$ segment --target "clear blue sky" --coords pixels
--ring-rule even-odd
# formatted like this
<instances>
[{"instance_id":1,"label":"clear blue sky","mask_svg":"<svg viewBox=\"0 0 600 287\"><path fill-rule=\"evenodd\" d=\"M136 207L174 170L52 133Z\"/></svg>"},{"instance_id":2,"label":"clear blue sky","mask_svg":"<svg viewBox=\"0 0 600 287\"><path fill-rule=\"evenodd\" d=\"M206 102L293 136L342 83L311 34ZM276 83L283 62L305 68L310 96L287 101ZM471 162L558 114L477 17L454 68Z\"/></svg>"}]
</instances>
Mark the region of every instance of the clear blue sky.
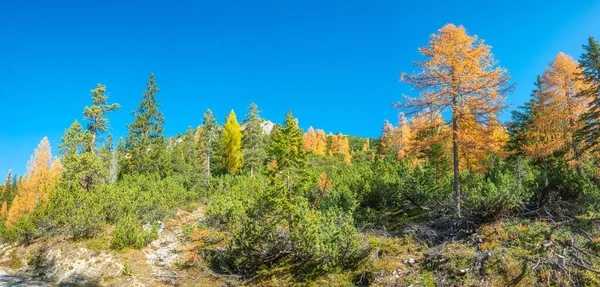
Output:
<instances>
[{"instance_id":1,"label":"clear blue sky","mask_svg":"<svg viewBox=\"0 0 600 287\"><path fill-rule=\"evenodd\" d=\"M242 119L249 102L257 102L265 118L280 122L287 109L291 109L304 129L310 125L334 132L373 137L378 136L384 119L396 121L396 112L390 105L409 90L397 81L399 72L413 70L412 62L419 59L417 48L427 44L429 35L447 23L463 24L469 32L486 40L501 65L509 69L517 88L508 101L517 105L527 99L535 77L560 50L578 58L588 36L600 37L600 1L502 1L492 5L482 1L412 1L168 1L20 1L4 0L0 6L0 178L11 168L19 174L24 172L28 158L43 136L48 136L55 152L63 132L75 119L81 119L83 107L90 104L89 92L98 82L106 85L112 102L119 102L123 108L110 116L111 131L117 138L127 133L125 127L132 119L130 112L136 108L150 72L154 72L161 91L157 98L166 119L166 136L174 135L200 123L203 112L208 108L213 110L221 123L232 108Z\"/></svg>"}]
</instances>

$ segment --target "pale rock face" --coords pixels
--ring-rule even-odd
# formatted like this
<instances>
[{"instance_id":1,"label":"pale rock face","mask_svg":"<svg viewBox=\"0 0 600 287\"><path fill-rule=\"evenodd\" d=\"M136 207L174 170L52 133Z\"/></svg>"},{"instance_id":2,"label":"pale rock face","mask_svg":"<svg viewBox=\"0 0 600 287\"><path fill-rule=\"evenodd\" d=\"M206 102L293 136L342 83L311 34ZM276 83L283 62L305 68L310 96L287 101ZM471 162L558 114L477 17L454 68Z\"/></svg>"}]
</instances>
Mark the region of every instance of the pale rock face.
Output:
<instances>
[{"instance_id":1,"label":"pale rock face","mask_svg":"<svg viewBox=\"0 0 600 287\"><path fill-rule=\"evenodd\" d=\"M261 128L263 129L263 133L267 135L269 135L273 129L275 125L274 123L268 120L264 120L262 124L261 122ZM243 131L245 129L245 125L243 123L241 126L241 130Z\"/></svg>"},{"instance_id":2,"label":"pale rock face","mask_svg":"<svg viewBox=\"0 0 600 287\"><path fill-rule=\"evenodd\" d=\"M263 127L263 132L268 135L269 134L270 134L273 129L275 125L274 123L268 120L265 120L261 125L262 129Z\"/></svg>"}]
</instances>

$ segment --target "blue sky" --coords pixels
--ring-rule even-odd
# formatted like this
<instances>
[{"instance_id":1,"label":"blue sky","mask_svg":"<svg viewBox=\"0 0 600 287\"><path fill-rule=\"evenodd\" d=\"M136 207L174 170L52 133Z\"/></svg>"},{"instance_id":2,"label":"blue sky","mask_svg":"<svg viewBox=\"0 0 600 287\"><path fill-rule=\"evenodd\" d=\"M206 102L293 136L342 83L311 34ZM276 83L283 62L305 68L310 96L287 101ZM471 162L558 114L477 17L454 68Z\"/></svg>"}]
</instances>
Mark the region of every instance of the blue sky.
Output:
<instances>
[{"instance_id":1,"label":"blue sky","mask_svg":"<svg viewBox=\"0 0 600 287\"><path fill-rule=\"evenodd\" d=\"M396 112L390 105L410 90L398 82L398 73L413 71L412 62L419 59L417 48L427 44L428 36L447 23L463 24L470 34L476 34L487 42L501 65L509 70L518 88L507 100L515 106L527 99L535 78L560 50L578 58L588 36L600 37L600 1L502 1L492 5L484 1L430 1L425 5L420 1L69 1L23 1L3 0L0 11L0 155L0 178L11 168L20 175L25 171L27 160L42 137L48 136L55 151L64 130L76 119L81 119L83 108L91 102L89 92L98 83L106 84L111 102L119 102L123 109L110 115L111 131L116 138L126 134L126 126L132 119L130 112L136 108L150 72L154 72L161 91L157 97L166 120L165 132L168 137L198 124L206 108L212 109L221 123L232 108L241 120L250 101L257 102L265 118L281 121L287 109L291 109L303 128L312 126L334 132L373 137L378 136L384 119L396 121Z\"/></svg>"}]
</instances>

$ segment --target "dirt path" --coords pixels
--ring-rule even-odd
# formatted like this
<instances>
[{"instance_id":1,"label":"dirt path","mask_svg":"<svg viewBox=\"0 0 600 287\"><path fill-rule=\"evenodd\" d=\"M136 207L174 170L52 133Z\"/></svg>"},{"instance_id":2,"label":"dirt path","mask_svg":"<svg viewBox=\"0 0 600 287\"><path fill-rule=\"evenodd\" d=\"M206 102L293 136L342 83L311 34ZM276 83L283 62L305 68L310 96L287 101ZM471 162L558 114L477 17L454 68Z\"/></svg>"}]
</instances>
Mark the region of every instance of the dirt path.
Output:
<instances>
[{"instance_id":1,"label":"dirt path","mask_svg":"<svg viewBox=\"0 0 600 287\"><path fill-rule=\"evenodd\" d=\"M99 286L178 286L191 275L184 270L178 269L176 263L181 261L181 257L184 253L187 243L182 239L183 227L187 224L193 224L203 217L203 209L200 207L190 211L179 210L175 217L168 219L159 225L159 237L141 250L130 249L124 252L102 251L89 250L85 244L65 241L42 241L28 246L14 246L6 244L0 245L0 286L10 286L21 287L54 286L43 281L51 281L57 284L77 282L93 282ZM43 256L42 277L27 264L31 255L40 254L41 246L45 246ZM128 263L132 273L128 276L123 276L124 263ZM12 261L20 263L15 265Z\"/></svg>"},{"instance_id":2,"label":"dirt path","mask_svg":"<svg viewBox=\"0 0 600 287\"><path fill-rule=\"evenodd\" d=\"M174 285L178 282L182 275L178 273L174 265L180 258L184 250L186 242L182 241L183 226L187 224L192 224L198 221L204 214L202 208L198 208L190 212L179 210L175 218L169 219L163 224L159 225L159 238L150 243L147 247L142 250L145 255L147 263L152 266L152 276L157 278L164 283Z\"/></svg>"}]
</instances>

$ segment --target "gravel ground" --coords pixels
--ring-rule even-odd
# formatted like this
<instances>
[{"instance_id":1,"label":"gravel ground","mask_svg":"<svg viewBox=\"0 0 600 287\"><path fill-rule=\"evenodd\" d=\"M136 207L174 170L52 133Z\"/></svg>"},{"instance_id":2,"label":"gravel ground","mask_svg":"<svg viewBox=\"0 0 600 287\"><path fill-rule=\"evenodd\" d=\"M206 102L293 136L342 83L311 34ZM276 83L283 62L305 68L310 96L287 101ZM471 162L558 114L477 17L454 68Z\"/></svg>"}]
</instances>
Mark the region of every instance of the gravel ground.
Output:
<instances>
[{"instance_id":1,"label":"gravel ground","mask_svg":"<svg viewBox=\"0 0 600 287\"><path fill-rule=\"evenodd\" d=\"M11 274L3 270L0 270L0 286L13 287L48 287L53 285L41 281L29 279L24 276Z\"/></svg>"}]
</instances>

